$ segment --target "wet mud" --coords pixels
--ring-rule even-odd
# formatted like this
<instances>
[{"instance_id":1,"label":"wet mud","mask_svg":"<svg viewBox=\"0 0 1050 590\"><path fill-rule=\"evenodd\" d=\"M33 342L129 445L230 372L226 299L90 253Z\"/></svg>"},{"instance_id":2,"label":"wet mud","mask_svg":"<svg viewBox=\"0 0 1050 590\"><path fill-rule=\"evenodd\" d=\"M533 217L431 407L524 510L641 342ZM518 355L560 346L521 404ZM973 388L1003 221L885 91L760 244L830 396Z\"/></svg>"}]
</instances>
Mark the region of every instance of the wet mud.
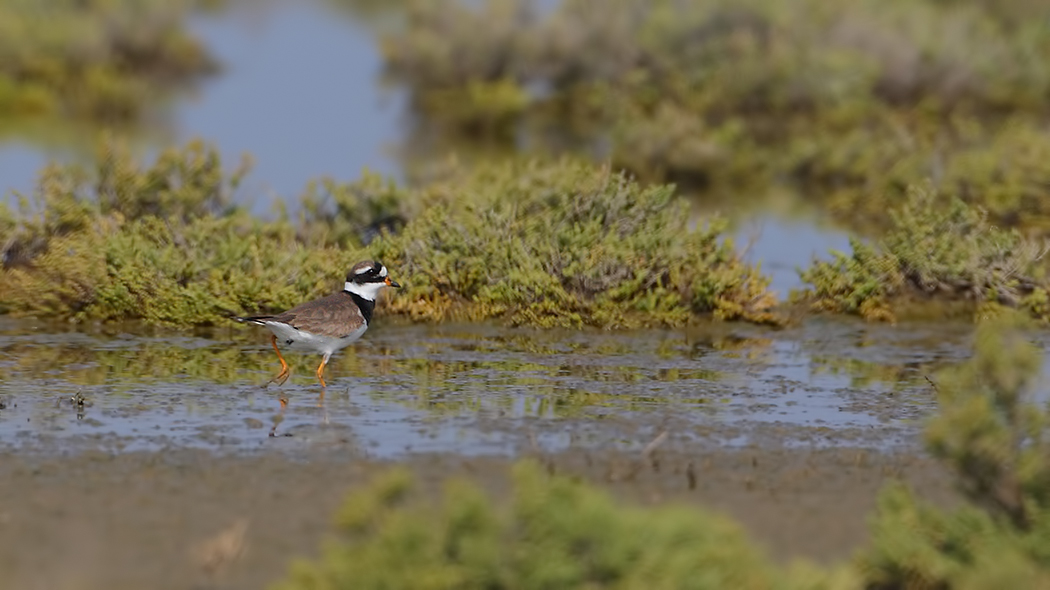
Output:
<instances>
[{"instance_id":1,"label":"wet mud","mask_svg":"<svg viewBox=\"0 0 1050 590\"><path fill-rule=\"evenodd\" d=\"M920 451L918 431L936 401L929 377L968 356L970 325L894 327L818 320L780 332L738 325L713 325L681 331L598 332L517 330L487 325L416 326L382 320L364 339L332 360L323 397L311 374L317 358L288 354L294 375L283 388L265 384L279 366L264 333L235 327L188 333L129 326L77 327L0 318L0 588L260 588L283 575L291 558L312 555L331 528L332 514L346 494L391 464L407 465L430 490L450 474L473 478L498 497L506 493L509 467L520 457L538 458L550 471L582 477L633 503L685 502L729 513L778 559L840 560L861 547L877 492L890 478L903 478L936 503L953 501L946 475Z\"/></svg>"},{"instance_id":2,"label":"wet mud","mask_svg":"<svg viewBox=\"0 0 1050 590\"><path fill-rule=\"evenodd\" d=\"M112 454L94 451L69 456L25 457L11 452L0 455L0 576L0 587L104 589L261 588L285 574L290 559L314 556L322 539L332 533L331 518L346 493L372 478L386 463L335 452L321 452L303 461L277 453L254 456L218 455L204 451L183 450L163 453L143 452ZM890 478L903 478L934 502L952 502L946 478L930 460L908 453L882 453L858 448L810 449L753 448L730 451L707 447L690 451L658 450L646 455L616 451L576 451L534 455L553 472L572 474L601 485L625 501L648 503L681 502L727 512L778 559L807 558L826 562L847 557L865 543L865 516L871 512L878 489ZM451 454L420 454L399 461L409 466L426 490L439 490L439 482L451 475L468 477L498 495L507 491L509 460L502 457L467 457Z\"/></svg>"},{"instance_id":3,"label":"wet mud","mask_svg":"<svg viewBox=\"0 0 1050 590\"><path fill-rule=\"evenodd\" d=\"M772 431L774 440L806 444L828 440L885 447L906 444L935 401L928 375L967 356L968 326L906 331L854 322L817 322L792 330L773 332L747 326L711 326L683 331L645 331L630 333L511 330L497 326L421 326L381 323L359 343L332 359L327 372L329 387L322 392L312 374L318 358L288 354L294 375L283 387L265 384L280 366L263 333L237 327L193 334L113 327L61 332L51 325L5 320L0 325L0 404L0 448L103 449L121 451L196 448L240 452L274 448L267 435L291 438L284 447L299 449L348 438L375 457L392 458L415 451L513 455L524 449L635 448L665 429L680 437L732 446L761 443ZM279 397L290 401L282 410Z\"/></svg>"}]
</instances>

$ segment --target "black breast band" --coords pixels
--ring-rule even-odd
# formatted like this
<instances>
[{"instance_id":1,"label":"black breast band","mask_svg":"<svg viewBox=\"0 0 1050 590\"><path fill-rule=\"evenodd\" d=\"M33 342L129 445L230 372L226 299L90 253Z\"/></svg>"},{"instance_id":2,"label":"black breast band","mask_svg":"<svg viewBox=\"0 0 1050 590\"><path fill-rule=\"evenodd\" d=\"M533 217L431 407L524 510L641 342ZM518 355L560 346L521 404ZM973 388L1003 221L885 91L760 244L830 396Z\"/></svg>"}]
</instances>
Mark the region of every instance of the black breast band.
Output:
<instances>
[{"instance_id":1,"label":"black breast band","mask_svg":"<svg viewBox=\"0 0 1050 590\"><path fill-rule=\"evenodd\" d=\"M355 293L348 291L346 291L352 298L359 308L366 324L369 324L372 318L375 305L375 301L368 300Z\"/></svg>"}]
</instances>

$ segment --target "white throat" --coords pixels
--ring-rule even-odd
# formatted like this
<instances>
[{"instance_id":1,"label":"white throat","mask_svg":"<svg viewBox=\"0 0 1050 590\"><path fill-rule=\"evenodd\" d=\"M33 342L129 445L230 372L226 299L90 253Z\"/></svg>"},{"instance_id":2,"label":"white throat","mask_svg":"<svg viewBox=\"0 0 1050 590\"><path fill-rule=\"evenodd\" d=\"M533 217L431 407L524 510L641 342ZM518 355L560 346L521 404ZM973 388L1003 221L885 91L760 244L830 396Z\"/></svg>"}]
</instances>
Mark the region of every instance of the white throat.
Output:
<instances>
[{"instance_id":1,"label":"white throat","mask_svg":"<svg viewBox=\"0 0 1050 590\"><path fill-rule=\"evenodd\" d=\"M357 295L366 300L371 301L375 301L377 295L380 290L387 285L381 282L377 283L366 283L362 284L348 281L344 285L344 290Z\"/></svg>"}]
</instances>

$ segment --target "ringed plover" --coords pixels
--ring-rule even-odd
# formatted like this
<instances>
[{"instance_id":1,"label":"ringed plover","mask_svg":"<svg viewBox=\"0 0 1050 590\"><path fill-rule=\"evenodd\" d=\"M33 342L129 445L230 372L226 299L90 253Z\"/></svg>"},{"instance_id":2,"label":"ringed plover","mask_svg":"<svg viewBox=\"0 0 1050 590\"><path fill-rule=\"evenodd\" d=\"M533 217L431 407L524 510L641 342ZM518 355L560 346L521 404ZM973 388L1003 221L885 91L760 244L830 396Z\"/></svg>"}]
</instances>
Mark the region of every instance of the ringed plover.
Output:
<instances>
[{"instance_id":1,"label":"ringed plover","mask_svg":"<svg viewBox=\"0 0 1050 590\"><path fill-rule=\"evenodd\" d=\"M346 347L361 337L367 329L371 321L378 292L387 286L399 288L399 284L389 278L387 268L378 261L362 261L353 266L346 276L346 281L342 291L304 303L279 314L232 318L237 321L266 327L272 332L271 343L281 363L281 372L270 381L283 384L289 376L289 368L278 346L279 342L290 350L321 353L323 357L316 371L316 376L322 387L327 387L323 377L323 371L332 354Z\"/></svg>"}]
</instances>

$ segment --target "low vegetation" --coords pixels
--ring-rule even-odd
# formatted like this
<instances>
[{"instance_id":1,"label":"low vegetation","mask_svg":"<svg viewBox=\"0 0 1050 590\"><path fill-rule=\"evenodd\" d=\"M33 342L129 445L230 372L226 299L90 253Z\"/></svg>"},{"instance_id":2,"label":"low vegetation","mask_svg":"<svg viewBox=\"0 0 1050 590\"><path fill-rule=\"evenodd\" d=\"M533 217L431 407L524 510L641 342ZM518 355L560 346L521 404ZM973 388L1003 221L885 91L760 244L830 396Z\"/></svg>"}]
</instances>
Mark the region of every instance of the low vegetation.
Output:
<instances>
[{"instance_id":1,"label":"low vegetation","mask_svg":"<svg viewBox=\"0 0 1050 590\"><path fill-rule=\"evenodd\" d=\"M110 143L103 147L93 174L73 167L51 167L44 171L34 195L22 198L13 229L0 236L4 248L0 308L15 313L80 321L142 319L155 323L209 324L248 310L282 308L327 291L361 253L327 246L312 248L300 240L291 224L257 220L232 204L232 194L243 171L224 172L217 152L198 142L162 153L151 167L142 167L124 150Z\"/></svg>"},{"instance_id":2,"label":"low vegetation","mask_svg":"<svg viewBox=\"0 0 1050 590\"><path fill-rule=\"evenodd\" d=\"M212 324L238 313L282 309L335 288L355 260L381 258L406 285L380 309L429 321L457 317L506 319L517 324L623 326L643 324L681 325L696 315L774 323L780 320L769 312L776 300L766 289L768 280L742 260L722 235L724 224L716 219L697 230L690 229L686 207L668 186L642 187L618 173L573 161L490 167L450 175L419 190L406 190L371 176L349 186L331 182L307 190L299 219L259 220L233 204L232 195L244 171L224 172L216 152L199 142L163 153L152 166L142 167L114 143L104 144L93 173L70 167L52 167L44 171L35 194L22 199L17 212L0 212L2 256L0 310L21 314L82 320L143 319L153 323Z\"/></svg>"},{"instance_id":3,"label":"low vegetation","mask_svg":"<svg viewBox=\"0 0 1050 590\"><path fill-rule=\"evenodd\" d=\"M641 507L614 502L604 493L567 475L552 476L528 460L515 467L510 502L504 502L463 481L449 481L440 500L417 491L408 473L395 469L364 491L350 495L337 517L337 533L316 559L295 561L287 578L274 587L281 590L317 590L333 588L664 588L955 589L1042 588L1050 584L1050 560L1046 540L1050 527L1050 446L1046 434L1050 411L1035 396L1042 351L1028 342L1019 314L1006 314L978 328L974 359L938 374L935 380L940 409L926 429L927 448L953 471L965 501L951 510L926 504L900 483L888 485L871 520L871 541L852 561L827 571L808 564L774 565L727 518L693 508L670 506Z\"/></svg>"},{"instance_id":4,"label":"low vegetation","mask_svg":"<svg viewBox=\"0 0 1050 590\"><path fill-rule=\"evenodd\" d=\"M857 560L858 569L868 581L868 588L1041 588L1050 584L1050 557L1046 540L1050 531L1050 441L1046 440L1050 418L1043 391L1036 391L1043 352L1027 340L1023 321L1011 313L993 322L985 322L977 332L974 358L959 368L944 371L936 381L940 410L925 429L928 449L944 461L956 475L959 489L970 502L950 512L928 505L898 484L884 492L872 523L873 545Z\"/></svg>"},{"instance_id":5,"label":"low vegetation","mask_svg":"<svg viewBox=\"0 0 1050 590\"><path fill-rule=\"evenodd\" d=\"M149 100L157 97L156 90L188 81L214 69L215 65L201 44L184 30L184 18L191 1L131 0L8 0L0 4L0 94L0 111L5 118L24 119L36 116L123 122L138 116Z\"/></svg>"},{"instance_id":6,"label":"low vegetation","mask_svg":"<svg viewBox=\"0 0 1050 590\"><path fill-rule=\"evenodd\" d=\"M779 325L785 320L760 268L745 263L726 235L726 222L717 217L692 221L686 204L669 185L642 185L623 174L573 159L522 161L449 169L425 185L410 189L369 173L351 184L325 180L308 186L293 217L281 211L276 219L262 220L235 205L233 196L247 167L225 171L215 150L200 142L163 152L151 166L141 166L119 143L103 142L94 170L54 165L43 171L34 194L20 197L14 208L0 206L0 312L84 321L138 319L161 324L216 324L235 314L279 310L336 288L347 267L363 257L383 260L405 283L379 309L423 321L498 319L521 325L626 327L651 325L680 326L702 316ZM1045 243L993 224L985 212L927 186L913 188L907 201L889 213L890 228L878 242L853 241L851 253L838 253L799 272L808 288L792 297L810 309L891 321L917 313L992 313L1001 308L1018 308L1039 319L1050 319Z\"/></svg>"},{"instance_id":7,"label":"low vegetation","mask_svg":"<svg viewBox=\"0 0 1050 590\"><path fill-rule=\"evenodd\" d=\"M860 1L804 0L786 5L775 0L616 0L597 11L589 0L564 0L542 14L525 0L488 0L484 2L414 3L404 30L387 35L383 47L389 77L410 90L415 111L433 127L467 142L581 151L655 182L676 182L688 191L716 188L738 191L768 182L791 182L824 201L832 212L853 222L884 223L887 205L904 199L906 186L928 179L970 203L983 205L999 223L1039 223L1045 227L1050 218L1045 191L1050 174L1050 102L1050 62L1035 58L1050 52L1049 6L1036 0L966 2L931 0Z\"/></svg>"},{"instance_id":8,"label":"low vegetation","mask_svg":"<svg viewBox=\"0 0 1050 590\"><path fill-rule=\"evenodd\" d=\"M923 302L935 302L943 316L945 303L963 302L962 309L989 311L989 305L1023 309L1039 319L1050 319L1050 297L1045 269L1046 244L1023 236L1019 231L1002 229L989 222L985 213L958 200L940 195L928 187L912 188L908 201L890 213L890 227L885 236L875 244L852 239L852 253L835 252L831 261L817 261L800 275L809 288L796 297L818 310L861 315L869 319L894 320L899 310L922 307Z\"/></svg>"},{"instance_id":9,"label":"low vegetation","mask_svg":"<svg viewBox=\"0 0 1050 590\"><path fill-rule=\"evenodd\" d=\"M641 324L683 325L692 315L713 313L716 317L775 323L780 320L770 313L776 298L766 290L768 279L742 261L724 236L725 224L716 218L695 230L690 229L687 206L668 185L644 187L611 170L565 160L555 165L535 163L498 165L465 174L432 186L424 198L431 204L400 233L383 237L372 246L377 255L411 279L403 295L392 302L393 309L419 317L438 319L459 315L472 318L507 317L518 324L626 326Z\"/></svg>"},{"instance_id":10,"label":"low vegetation","mask_svg":"<svg viewBox=\"0 0 1050 590\"><path fill-rule=\"evenodd\" d=\"M287 581L274 586L282 590L346 588L426 589L691 588L704 589L847 588L848 576L833 577L801 564L788 571L771 565L759 551L745 539L738 526L723 517L687 508L670 507L645 509L618 505L602 492L564 477L550 478L538 465L526 461L515 468L513 499L508 508L494 502L476 487L465 481L449 481L440 504L420 498L406 472L394 471L346 501L338 516L339 540L327 545L317 562L296 562Z\"/></svg>"}]
</instances>

